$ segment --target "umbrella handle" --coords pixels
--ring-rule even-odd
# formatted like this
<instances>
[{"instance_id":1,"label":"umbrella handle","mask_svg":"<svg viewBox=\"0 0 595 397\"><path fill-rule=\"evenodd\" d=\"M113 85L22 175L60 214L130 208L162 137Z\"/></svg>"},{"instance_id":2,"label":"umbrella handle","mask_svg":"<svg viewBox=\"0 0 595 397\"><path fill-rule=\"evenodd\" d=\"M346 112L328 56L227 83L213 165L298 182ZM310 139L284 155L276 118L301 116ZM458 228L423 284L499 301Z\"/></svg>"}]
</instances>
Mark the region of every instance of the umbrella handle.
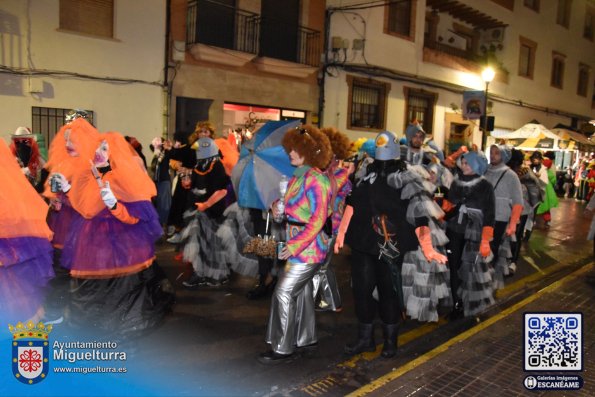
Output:
<instances>
[{"instance_id":1,"label":"umbrella handle","mask_svg":"<svg viewBox=\"0 0 595 397\"><path fill-rule=\"evenodd\" d=\"M268 235L269 224L270 218L270 211L267 210L266 224L265 229L265 235Z\"/></svg>"}]
</instances>

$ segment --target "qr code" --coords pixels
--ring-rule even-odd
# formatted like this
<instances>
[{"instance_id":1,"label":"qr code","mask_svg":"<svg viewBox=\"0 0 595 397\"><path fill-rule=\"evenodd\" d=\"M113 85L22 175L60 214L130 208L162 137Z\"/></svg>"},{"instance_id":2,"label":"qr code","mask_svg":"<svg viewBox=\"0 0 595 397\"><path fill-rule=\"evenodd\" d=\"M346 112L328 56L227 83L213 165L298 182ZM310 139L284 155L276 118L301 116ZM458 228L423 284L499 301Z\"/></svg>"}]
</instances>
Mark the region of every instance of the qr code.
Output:
<instances>
[{"instance_id":1,"label":"qr code","mask_svg":"<svg viewBox=\"0 0 595 397\"><path fill-rule=\"evenodd\" d=\"M524 313L524 371L582 371L582 313Z\"/></svg>"}]
</instances>

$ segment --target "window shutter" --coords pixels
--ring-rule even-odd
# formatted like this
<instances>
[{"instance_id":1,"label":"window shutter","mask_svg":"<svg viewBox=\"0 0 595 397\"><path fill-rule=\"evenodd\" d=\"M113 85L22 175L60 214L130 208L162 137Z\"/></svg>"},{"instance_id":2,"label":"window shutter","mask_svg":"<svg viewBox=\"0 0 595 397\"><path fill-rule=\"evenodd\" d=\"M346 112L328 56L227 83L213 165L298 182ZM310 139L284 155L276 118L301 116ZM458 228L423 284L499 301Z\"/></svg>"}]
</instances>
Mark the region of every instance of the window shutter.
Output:
<instances>
[{"instance_id":1,"label":"window shutter","mask_svg":"<svg viewBox=\"0 0 595 397\"><path fill-rule=\"evenodd\" d=\"M60 0L60 29L92 35L113 38L114 3L114 0Z\"/></svg>"}]
</instances>

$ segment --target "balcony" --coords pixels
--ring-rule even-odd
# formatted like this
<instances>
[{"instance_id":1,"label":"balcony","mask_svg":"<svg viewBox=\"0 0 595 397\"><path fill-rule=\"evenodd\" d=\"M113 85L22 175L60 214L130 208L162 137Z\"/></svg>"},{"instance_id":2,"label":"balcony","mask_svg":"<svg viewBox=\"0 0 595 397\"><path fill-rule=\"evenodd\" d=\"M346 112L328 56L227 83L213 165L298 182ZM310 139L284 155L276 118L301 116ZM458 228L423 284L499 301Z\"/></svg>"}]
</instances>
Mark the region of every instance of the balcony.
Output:
<instances>
[{"instance_id":1,"label":"balcony","mask_svg":"<svg viewBox=\"0 0 595 397\"><path fill-rule=\"evenodd\" d=\"M240 67L253 60L259 70L279 74L302 78L316 71L320 61L321 41L320 32L285 21L269 18L264 18L258 14L222 4L211 0L193 0L188 3L187 30L187 44L194 59Z\"/></svg>"},{"instance_id":2,"label":"balcony","mask_svg":"<svg viewBox=\"0 0 595 397\"><path fill-rule=\"evenodd\" d=\"M253 59L258 52L260 25L260 15L208 0L193 0L188 3L187 26L187 33L186 42L189 46L190 52L195 59L205 61L225 64L231 66L242 66Z\"/></svg>"},{"instance_id":3,"label":"balcony","mask_svg":"<svg viewBox=\"0 0 595 397\"><path fill-rule=\"evenodd\" d=\"M424 38L424 51L423 58L425 62L429 62L456 69L475 72L481 69L485 63L496 61L495 67L502 67L497 60L498 52L503 49L503 40L506 24L457 0L427 0L426 27Z\"/></svg>"}]
</instances>

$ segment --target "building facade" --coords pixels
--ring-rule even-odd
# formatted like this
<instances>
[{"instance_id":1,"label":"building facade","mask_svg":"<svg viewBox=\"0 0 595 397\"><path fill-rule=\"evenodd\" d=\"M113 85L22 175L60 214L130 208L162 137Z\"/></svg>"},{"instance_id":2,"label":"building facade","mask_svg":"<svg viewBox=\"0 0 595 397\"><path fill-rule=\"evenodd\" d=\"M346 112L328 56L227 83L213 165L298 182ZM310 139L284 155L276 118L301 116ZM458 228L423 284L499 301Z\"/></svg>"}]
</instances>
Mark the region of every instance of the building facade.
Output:
<instances>
[{"instance_id":1,"label":"building facade","mask_svg":"<svg viewBox=\"0 0 595 397\"><path fill-rule=\"evenodd\" d=\"M219 132L231 129L238 131L254 130L258 125L268 120L301 119L305 122L317 122L319 97L318 74L322 50L325 6L324 0L171 0L171 60L172 70L170 74L170 130L193 131L196 121L210 120Z\"/></svg>"},{"instance_id":2,"label":"building facade","mask_svg":"<svg viewBox=\"0 0 595 397\"><path fill-rule=\"evenodd\" d=\"M5 139L10 139L10 134L19 126L28 126L48 144L62 124L64 113L70 109L81 108L91 112L95 126L101 131L117 131L137 138L143 144L147 155L149 140L162 134L166 125L163 111L166 97L164 87L166 2L162 0L127 1L105 0L38 0L34 1L4 0L0 4L0 105L3 109L0 134Z\"/></svg>"},{"instance_id":3,"label":"building facade","mask_svg":"<svg viewBox=\"0 0 595 397\"><path fill-rule=\"evenodd\" d=\"M463 92L474 90L486 92L486 85L481 76L482 69L488 64L497 72L488 87L487 115L494 116L495 129L512 131L535 119L549 128L561 123L579 129L595 118L595 106L593 69L595 65L594 27L595 23L595 2L588 0L404 0L391 3L353 0L329 0L327 4L329 36L325 67L323 124L336 126L353 137L372 137L379 131L386 129L402 134L407 123L414 119L419 120L440 146L448 148L464 143L482 145L482 134L479 119L467 119L464 114L470 109L463 108Z\"/></svg>"}]
</instances>

